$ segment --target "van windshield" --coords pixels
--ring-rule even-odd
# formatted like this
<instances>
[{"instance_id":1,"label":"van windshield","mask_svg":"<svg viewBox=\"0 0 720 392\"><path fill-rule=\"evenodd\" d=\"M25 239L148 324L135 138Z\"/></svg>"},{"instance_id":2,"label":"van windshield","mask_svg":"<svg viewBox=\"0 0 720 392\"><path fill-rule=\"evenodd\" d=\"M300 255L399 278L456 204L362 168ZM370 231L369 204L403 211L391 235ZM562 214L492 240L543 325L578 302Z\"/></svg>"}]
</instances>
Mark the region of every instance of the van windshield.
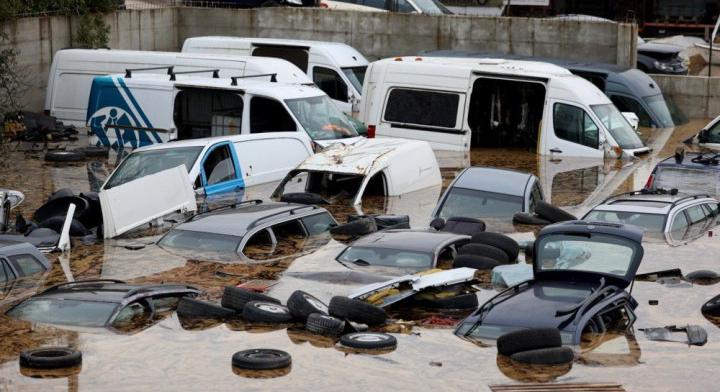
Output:
<instances>
[{"instance_id":1,"label":"van windshield","mask_svg":"<svg viewBox=\"0 0 720 392\"><path fill-rule=\"evenodd\" d=\"M366 71L368 66L361 66L359 67L350 67L342 68L343 72L358 93L362 93L362 89Z\"/></svg>"},{"instance_id":2,"label":"van windshield","mask_svg":"<svg viewBox=\"0 0 720 392\"><path fill-rule=\"evenodd\" d=\"M627 121L613 104L604 104L600 105L591 105L592 109L618 144L622 149L633 149L642 148L643 144L636 132L632 128Z\"/></svg>"},{"instance_id":3,"label":"van windshield","mask_svg":"<svg viewBox=\"0 0 720 392\"><path fill-rule=\"evenodd\" d=\"M686 117L674 103L671 99L665 97L661 94L650 96L643 98L652 111L658 118L661 123L660 127L673 127L684 123L688 121Z\"/></svg>"},{"instance_id":4,"label":"van windshield","mask_svg":"<svg viewBox=\"0 0 720 392\"><path fill-rule=\"evenodd\" d=\"M443 5L440 1L436 0L415 0L415 3L422 13L427 14L433 15L452 14L452 12Z\"/></svg>"},{"instance_id":5,"label":"van windshield","mask_svg":"<svg viewBox=\"0 0 720 392\"><path fill-rule=\"evenodd\" d=\"M348 121L346 117L332 102L328 96L324 95L315 97L285 100L291 111L313 140L325 140L356 137L358 134L352 124Z\"/></svg>"},{"instance_id":6,"label":"van windshield","mask_svg":"<svg viewBox=\"0 0 720 392\"><path fill-rule=\"evenodd\" d=\"M203 149L202 145L197 147L168 148L146 151L137 151L132 153L121 162L120 166L113 172L103 189L109 189L137 179L146 176L184 164L189 173L194 163Z\"/></svg>"}]
</instances>

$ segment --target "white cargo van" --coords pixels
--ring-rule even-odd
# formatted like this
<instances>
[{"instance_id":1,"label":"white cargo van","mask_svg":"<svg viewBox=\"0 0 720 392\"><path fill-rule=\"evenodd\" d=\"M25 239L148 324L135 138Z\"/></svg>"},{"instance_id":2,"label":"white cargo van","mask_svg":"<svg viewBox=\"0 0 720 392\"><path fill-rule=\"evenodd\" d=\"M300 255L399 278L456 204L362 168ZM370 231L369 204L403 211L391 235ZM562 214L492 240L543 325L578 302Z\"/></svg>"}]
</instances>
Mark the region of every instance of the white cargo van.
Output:
<instances>
[{"instance_id":1,"label":"white cargo van","mask_svg":"<svg viewBox=\"0 0 720 392\"><path fill-rule=\"evenodd\" d=\"M347 118L332 102L330 98L315 86L272 82L272 76L258 77L211 78L192 75L156 74L130 71L124 75L99 76L93 79L87 113L87 125L91 132L90 143L103 146L135 148L169 141L241 134L255 134L273 132L300 132L307 135L320 146L326 146L335 142L352 143L361 138Z\"/></svg>"},{"instance_id":2,"label":"white cargo van","mask_svg":"<svg viewBox=\"0 0 720 392\"><path fill-rule=\"evenodd\" d=\"M546 63L514 60L425 57L400 57L377 61L369 65L363 91L363 100L360 110L360 120L367 124L369 136L374 135L424 140L430 142L435 150L466 151L472 147L524 148L542 155L588 157L615 157L636 155L649 151L628 122L606 96L593 84L563 68Z\"/></svg>"},{"instance_id":3,"label":"white cargo van","mask_svg":"<svg viewBox=\"0 0 720 392\"><path fill-rule=\"evenodd\" d=\"M341 110L346 113L352 113L353 101L360 102L363 82L368 62L364 56L353 48L343 43L285 39L207 36L189 38L185 41L181 52L197 53L230 54L249 56L261 56L281 58L291 62L307 73L315 84L336 102Z\"/></svg>"},{"instance_id":4,"label":"white cargo van","mask_svg":"<svg viewBox=\"0 0 720 392\"><path fill-rule=\"evenodd\" d=\"M84 125L89 94L93 77L121 73L128 69L162 67L173 66L176 73L204 69L218 69L220 77L242 76L256 74L276 74L276 79L281 82L301 84L312 84L311 80L300 70L291 63L278 59L262 58L246 56L196 54L165 52L95 49L69 49L56 51L48 78L45 105L46 112L64 122L79 126Z\"/></svg>"}]
</instances>

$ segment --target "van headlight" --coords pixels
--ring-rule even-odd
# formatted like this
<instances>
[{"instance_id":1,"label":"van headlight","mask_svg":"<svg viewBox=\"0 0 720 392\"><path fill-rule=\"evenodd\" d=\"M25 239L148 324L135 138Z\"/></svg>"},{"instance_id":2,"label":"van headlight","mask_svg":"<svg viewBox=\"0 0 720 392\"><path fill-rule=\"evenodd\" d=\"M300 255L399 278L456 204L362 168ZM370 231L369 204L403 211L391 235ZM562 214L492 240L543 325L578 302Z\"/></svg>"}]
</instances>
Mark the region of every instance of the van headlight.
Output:
<instances>
[{"instance_id":1,"label":"van headlight","mask_svg":"<svg viewBox=\"0 0 720 392\"><path fill-rule=\"evenodd\" d=\"M657 61L655 61L654 64L655 68L661 70L666 71L670 71L672 70L672 66L669 64Z\"/></svg>"}]
</instances>

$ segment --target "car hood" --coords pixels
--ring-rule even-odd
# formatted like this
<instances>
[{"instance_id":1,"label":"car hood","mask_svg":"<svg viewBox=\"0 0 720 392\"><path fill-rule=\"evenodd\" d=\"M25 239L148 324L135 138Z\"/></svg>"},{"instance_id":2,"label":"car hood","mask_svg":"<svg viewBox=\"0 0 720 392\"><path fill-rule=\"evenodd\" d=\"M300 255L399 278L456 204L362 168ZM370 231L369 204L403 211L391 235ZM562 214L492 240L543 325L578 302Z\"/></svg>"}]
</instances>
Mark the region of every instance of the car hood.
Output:
<instances>
[{"instance_id":1,"label":"car hood","mask_svg":"<svg viewBox=\"0 0 720 392\"><path fill-rule=\"evenodd\" d=\"M674 45L654 43L644 43L646 44L639 45L637 49L639 53L647 52L650 53L661 53L665 54L678 53L683 49Z\"/></svg>"}]
</instances>

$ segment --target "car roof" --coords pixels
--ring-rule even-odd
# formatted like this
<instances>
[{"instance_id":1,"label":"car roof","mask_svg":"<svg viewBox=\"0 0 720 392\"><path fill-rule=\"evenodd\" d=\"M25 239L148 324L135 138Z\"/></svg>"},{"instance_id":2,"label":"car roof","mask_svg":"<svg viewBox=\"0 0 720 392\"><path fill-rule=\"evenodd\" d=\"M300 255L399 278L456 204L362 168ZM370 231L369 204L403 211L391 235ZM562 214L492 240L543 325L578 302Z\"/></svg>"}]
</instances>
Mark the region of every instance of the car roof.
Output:
<instances>
[{"instance_id":1,"label":"car roof","mask_svg":"<svg viewBox=\"0 0 720 392\"><path fill-rule=\"evenodd\" d=\"M352 243L350 246L408 250L427 253L434 253L436 249L446 243L451 242L458 241L470 238L469 236L447 232L430 230L400 229L394 229L375 232L361 238Z\"/></svg>"},{"instance_id":2,"label":"car roof","mask_svg":"<svg viewBox=\"0 0 720 392\"><path fill-rule=\"evenodd\" d=\"M569 221L553 224L545 227L538 233L538 238L545 235L561 233L577 233L581 234L591 232L611 235L626 238L639 244L642 242L643 231L635 226L603 222L581 221Z\"/></svg>"},{"instance_id":3,"label":"car roof","mask_svg":"<svg viewBox=\"0 0 720 392\"><path fill-rule=\"evenodd\" d=\"M463 171L454 182L453 187L457 187L490 192L519 196L524 196L526 187L529 180L534 177L532 174L513 170L485 167L470 167Z\"/></svg>"},{"instance_id":4,"label":"car roof","mask_svg":"<svg viewBox=\"0 0 720 392\"><path fill-rule=\"evenodd\" d=\"M662 167L681 167L685 168L718 171L720 170L720 165L712 164L708 164L698 163L692 162L692 159L701 155L708 157L715 155L714 153L685 152L682 162L678 163L674 155L664 159L656 165L656 169Z\"/></svg>"},{"instance_id":5,"label":"car roof","mask_svg":"<svg viewBox=\"0 0 720 392\"><path fill-rule=\"evenodd\" d=\"M617 211L664 214L669 213L672 208L676 206L685 204L697 200L714 200L707 195L702 194L694 195L679 192L675 194L665 193L661 194L637 192L636 193L613 196L594 208L592 210L605 211Z\"/></svg>"},{"instance_id":6,"label":"car roof","mask_svg":"<svg viewBox=\"0 0 720 392\"><path fill-rule=\"evenodd\" d=\"M108 302L120 304L126 301L129 297L133 297L140 294L141 297L160 294L169 290L174 291L180 291L185 290L199 292L190 286L169 284L127 284L121 281L105 280L90 281L70 282L53 286L31 298L33 299L42 298L50 298L67 300Z\"/></svg>"}]
</instances>

